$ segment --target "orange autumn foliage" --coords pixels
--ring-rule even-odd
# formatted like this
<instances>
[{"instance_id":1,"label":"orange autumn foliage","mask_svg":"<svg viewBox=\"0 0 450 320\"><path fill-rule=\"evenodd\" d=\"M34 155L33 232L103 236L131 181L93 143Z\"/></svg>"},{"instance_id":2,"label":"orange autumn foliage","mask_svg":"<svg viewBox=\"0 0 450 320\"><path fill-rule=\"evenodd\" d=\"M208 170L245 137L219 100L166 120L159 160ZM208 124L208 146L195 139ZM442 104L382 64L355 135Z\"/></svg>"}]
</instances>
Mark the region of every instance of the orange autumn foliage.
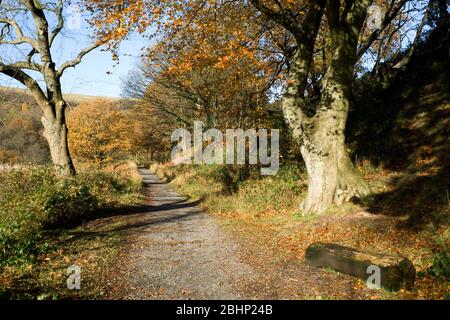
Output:
<instances>
[{"instance_id":1,"label":"orange autumn foliage","mask_svg":"<svg viewBox=\"0 0 450 320\"><path fill-rule=\"evenodd\" d=\"M110 162L114 160L122 159L130 154L133 149L134 141L134 127L129 124L129 117L126 110L120 110L115 103L104 100L95 100L80 105L68 114L69 138L69 147L74 157L84 161L88 161L100 165Z\"/></svg>"}]
</instances>

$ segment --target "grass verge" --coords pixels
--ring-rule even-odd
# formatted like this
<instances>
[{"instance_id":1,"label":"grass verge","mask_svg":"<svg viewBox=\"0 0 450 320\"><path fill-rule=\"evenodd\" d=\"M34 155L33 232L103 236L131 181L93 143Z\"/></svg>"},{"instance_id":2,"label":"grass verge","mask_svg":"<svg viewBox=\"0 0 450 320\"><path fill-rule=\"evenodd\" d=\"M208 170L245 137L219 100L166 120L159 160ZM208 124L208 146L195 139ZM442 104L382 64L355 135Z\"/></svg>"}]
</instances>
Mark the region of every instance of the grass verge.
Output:
<instances>
[{"instance_id":1,"label":"grass verge","mask_svg":"<svg viewBox=\"0 0 450 320\"><path fill-rule=\"evenodd\" d=\"M141 182L134 164L124 163L94 172L82 169L76 177L64 178L56 176L51 168L43 167L26 167L21 169L0 173L0 191L2 196L0 200L0 298L9 299L48 299L101 297L107 283L106 272L116 256L120 237L117 233L107 231L110 225L93 229L87 226L89 221L109 215L110 210L142 203ZM82 290L68 290L66 284L67 276L67 266L76 265L82 268L83 282Z\"/></svg>"}]
</instances>

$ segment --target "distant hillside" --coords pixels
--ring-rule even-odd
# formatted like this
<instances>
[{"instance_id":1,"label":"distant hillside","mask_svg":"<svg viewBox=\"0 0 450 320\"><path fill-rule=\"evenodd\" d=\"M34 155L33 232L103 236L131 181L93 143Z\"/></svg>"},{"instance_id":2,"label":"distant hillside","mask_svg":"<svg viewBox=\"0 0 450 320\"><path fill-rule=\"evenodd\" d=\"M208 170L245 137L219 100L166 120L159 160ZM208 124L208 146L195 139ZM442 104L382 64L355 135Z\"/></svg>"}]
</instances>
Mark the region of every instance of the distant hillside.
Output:
<instances>
[{"instance_id":1,"label":"distant hillside","mask_svg":"<svg viewBox=\"0 0 450 320\"><path fill-rule=\"evenodd\" d=\"M22 100L29 102L33 101L32 96L28 93L27 89L24 89L0 86L0 103L5 100L7 101L12 97L15 99L20 98L18 99ZM68 103L77 105L79 103L95 99L103 99L111 101L118 101L122 98L111 97L95 96L76 94L63 94Z\"/></svg>"}]
</instances>

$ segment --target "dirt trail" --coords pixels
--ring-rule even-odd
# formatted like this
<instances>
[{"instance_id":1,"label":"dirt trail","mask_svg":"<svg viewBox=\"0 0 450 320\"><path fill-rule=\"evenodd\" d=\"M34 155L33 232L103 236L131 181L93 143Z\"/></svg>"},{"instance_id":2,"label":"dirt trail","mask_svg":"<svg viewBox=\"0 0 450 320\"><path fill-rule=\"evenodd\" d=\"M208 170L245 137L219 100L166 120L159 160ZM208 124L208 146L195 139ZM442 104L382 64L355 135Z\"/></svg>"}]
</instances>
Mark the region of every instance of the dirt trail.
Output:
<instances>
[{"instance_id":1,"label":"dirt trail","mask_svg":"<svg viewBox=\"0 0 450 320\"><path fill-rule=\"evenodd\" d=\"M167 183L162 182L157 176L146 169L139 169L144 181L146 201L145 205L130 212L97 221L96 225L118 226L113 228L123 236L124 242L112 272L105 297L111 299L306 299L338 298L349 299L357 299L366 298L372 293L367 290L353 290L356 282L353 278L342 274L326 272L320 269L307 267L301 260L283 262L261 250L260 246L240 238L238 244L236 236L221 227L220 221L199 208L198 203L181 196Z\"/></svg>"},{"instance_id":2,"label":"dirt trail","mask_svg":"<svg viewBox=\"0 0 450 320\"><path fill-rule=\"evenodd\" d=\"M143 176L147 200L151 209L142 215L134 222L135 226L128 236L133 241L128 255L130 264L128 284L129 289L124 298L129 299L144 299L148 298L169 299L238 299L243 298L237 285L245 278L252 278L252 268L238 259L238 245L222 231L214 217L209 215L197 207L195 202L191 202L186 198L181 196L168 184L163 182L148 170L140 168L139 173Z\"/></svg>"}]
</instances>

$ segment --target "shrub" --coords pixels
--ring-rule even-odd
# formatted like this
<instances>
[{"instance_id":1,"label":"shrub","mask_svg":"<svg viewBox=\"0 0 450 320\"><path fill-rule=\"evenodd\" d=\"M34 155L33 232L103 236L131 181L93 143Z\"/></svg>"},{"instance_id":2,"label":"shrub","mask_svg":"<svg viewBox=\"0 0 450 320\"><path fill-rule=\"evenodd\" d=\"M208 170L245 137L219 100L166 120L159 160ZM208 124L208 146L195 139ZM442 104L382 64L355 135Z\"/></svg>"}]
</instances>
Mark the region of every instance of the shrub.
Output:
<instances>
[{"instance_id":1,"label":"shrub","mask_svg":"<svg viewBox=\"0 0 450 320\"><path fill-rule=\"evenodd\" d=\"M448 252L446 250L442 250L434 253L432 259L432 264L430 268L428 270L429 274L435 278L450 281L450 261Z\"/></svg>"},{"instance_id":2,"label":"shrub","mask_svg":"<svg viewBox=\"0 0 450 320\"><path fill-rule=\"evenodd\" d=\"M140 187L129 178L118 173L82 173L75 177L60 177L55 174L52 168L44 167L30 167L18 171L0 172L0 268L6 265L33 262L34 257L41 251L46 249L46 245L41 241L46 232L53 229L73 227L91 218L95 218L98 210L103 208L116 206L130 202L130 195L137 195Z\"/></svg>"},{"instance_id":3,"label":"shrub","mask_svg":"<svg viewBox=\"0 0 450 320\"><path fill-rule=\"evenodd\" d=\"M446 281L450 281L450 256L448 246L448 233L446 237L439 237L435 239L436 243L436 246L434 250L433 254L431 258L431 265L427 270L430 275L436 279Z\"/></svg>"}]
</instances>

